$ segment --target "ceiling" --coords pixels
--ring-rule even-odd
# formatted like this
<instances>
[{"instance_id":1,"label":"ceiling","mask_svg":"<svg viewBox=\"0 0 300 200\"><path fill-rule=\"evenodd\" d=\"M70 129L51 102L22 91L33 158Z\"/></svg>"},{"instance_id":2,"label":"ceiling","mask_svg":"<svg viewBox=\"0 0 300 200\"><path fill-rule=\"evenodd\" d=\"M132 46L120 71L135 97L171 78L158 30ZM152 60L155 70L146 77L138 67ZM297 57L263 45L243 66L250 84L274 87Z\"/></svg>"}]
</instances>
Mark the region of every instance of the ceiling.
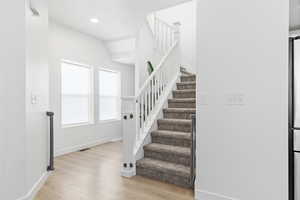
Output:
<instances>
[{"instance_id":1,"label":"ceiling","mask_svg":"<svg viewBox=\"0 0 300 200\"><path fill-rule=\"evenodd\" d=\"M290 29L294 30L295 29L300 29L300 0L290 0Z\"/></svg>"},{"instance_id":2,"label":"ceiling","mask_svg":"<svg viewBox=\"0 0 300 200\"><path fill-rule=\"evenodd\" d=\"M153 11L155 11L189 1L190 0L51 0L49 3L49 10L50 18L57 22L68 26L79 31L92 35L103 40L116 40L131 37L135 37L138 30L146 15ZM290 0L290 30L300 29L300 0ZM98 24L93 24L88 19L96 17L100 20Z\"/></svg>"},{"instance_id":3,"label":"ceiling","mask_svg":"<svg viewBox=\"0 0 300 200\"><path fill-rule=\"evenodd\" d=\"M147 14L157 10L170 7L190 0L51 0L49 3L49 14L51 19L57 22L68 26L77 30L94 36L103 40L115 40L135 36L140 26ZM94 24L89 21L90 18L99 18L99 24Z\"/></svg>"}]
</instances>

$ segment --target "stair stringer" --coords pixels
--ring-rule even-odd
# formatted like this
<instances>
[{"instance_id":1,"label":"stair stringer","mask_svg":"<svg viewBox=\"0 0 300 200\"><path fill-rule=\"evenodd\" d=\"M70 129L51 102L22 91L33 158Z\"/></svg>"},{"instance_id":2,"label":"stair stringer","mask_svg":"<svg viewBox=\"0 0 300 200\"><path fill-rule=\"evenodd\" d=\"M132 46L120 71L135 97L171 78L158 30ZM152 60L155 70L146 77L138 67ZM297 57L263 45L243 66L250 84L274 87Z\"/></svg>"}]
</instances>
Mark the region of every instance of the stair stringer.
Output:
<instances>
[{"instance_id":1,"label":"stair stringer","mask_svg":"<svg viewBox=\"0 0 300 200\"><path fill-rule=\"evenodd\" d=\"M144 152L143 147L146 145L151 143L151 135L150 133L158 128L157 121L157 119L163 118L163 109L168 107L168 99L172 98L173 96L172 90L173 91L177 87L176 83L180 80L180 73L179 71L166 89L165 88L165 93L162 97L160 101L159 100L158 105L153 113L152 118L152 119L149 124L151 124L147 127L146 127L144 132L142 142L137 145L134 152L135 160L138 160L144 157Z\"/></svg>"}]
</instances>

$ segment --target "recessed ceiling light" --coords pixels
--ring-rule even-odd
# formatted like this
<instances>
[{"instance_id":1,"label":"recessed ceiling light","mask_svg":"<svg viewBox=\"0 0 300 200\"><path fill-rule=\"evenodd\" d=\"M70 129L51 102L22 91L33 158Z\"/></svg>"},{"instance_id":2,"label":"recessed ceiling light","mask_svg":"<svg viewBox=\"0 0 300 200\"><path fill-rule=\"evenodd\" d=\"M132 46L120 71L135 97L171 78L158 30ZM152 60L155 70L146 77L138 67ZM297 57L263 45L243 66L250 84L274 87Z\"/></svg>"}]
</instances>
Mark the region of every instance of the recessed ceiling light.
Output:
<instances>
[{"instance_id":1,"label":"recessed ceiling light","mask_svg":"<svg viewBox=\"0 0 300 200\"><path fill-rule=\"evenodd\" d=\"M99 19L97 18L92 18L91 17L90 22L94 23L98 23L99 21Z\"/></svg>"}]
</instances>

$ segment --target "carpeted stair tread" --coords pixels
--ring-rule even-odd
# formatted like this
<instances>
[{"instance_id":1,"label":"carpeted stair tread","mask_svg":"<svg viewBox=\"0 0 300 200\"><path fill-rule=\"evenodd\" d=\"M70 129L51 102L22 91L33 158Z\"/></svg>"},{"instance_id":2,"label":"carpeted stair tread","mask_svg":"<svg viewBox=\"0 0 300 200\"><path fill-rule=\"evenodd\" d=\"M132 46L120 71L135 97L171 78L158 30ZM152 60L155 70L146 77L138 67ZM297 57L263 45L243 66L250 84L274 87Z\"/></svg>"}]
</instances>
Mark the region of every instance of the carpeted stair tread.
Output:
<instances>
[{"instance_id":1,"label":"carpeted stair tread","mask_svg":"<svg viewBox=\"0 0 300 200\"><path fill-rule=\"evenodd\" d=\"M163 130L156 130L151 133L152 141L154 143L164 144L169 145L185 147L191 148L192 141L192 137L190 132L171 131Z\"/></svg>"},{"instance_id":2,"label":"carpeted stair tread","mask_svg":"<svg viewBox=\"0 0 300 200\"><path fill-rule=\"evenodd\" d=\"M158 129L161 130L181 131L182 132L190 132L192 129L192 120L188 119L181 119L163 118L165 119L161 119L157 120L158 124Z\"/></svg>"},{"instance_id":3,"label":"carpeted stair tread","mask_svg":"<svg viewBox=\"0 0 300 200\"><path fill-rule=\"evenodd\" d=\"M154 143L152 143L145 146L144 145L144 150L147 151L159 152L172 154L177 155L183 156L190 157L191 153L191 152L190 148L185 147L181 147L177 146L169 145Z\"/></svg>"},{"instance_id":4,"label":"carpeted stair tread","mask_svg":"<svg viewBox=\"0 0 300 200\"><path fill-rule=\"evenodd\" d=\"M197 91L194 89L186 89L184 90L174 90L174 92L182 93L195 92Z\"/></svg>"},{"instance_id":5,"label":"carpeted stair tread","mask_svg":"<svg viewBox=\"0 0 300 200\"><path fill-rule=\"evenodd\" d=\"M174 131L160 130L155 130L157 131L153 131L152 134L153 137L160 137L169 138L173 138L189 140L193 139L191 137L191 133L187 132Z\"/></svg>"},{"instance_id":6,"label":"carpeted stair tread","mask_svg":"<svg viewBox=\"0 0 300 200\"><path fill-rule=\"evenodd\" d=\"M137 168L141 168L150 169L177 176L188 178L190 177L190 168L186 166L169 162L162 161L149 158L144 158L138 161L137 162Z\"/></svg>"},{"instance_id":7,"label":"carpeted stair tread","mask_svg":"<svg viewBox=\"0 0 300 200\"><path fill-rule=\"evenodd\" d=\"M173 90L173 97L176 98L195 98L196 96L196 90L194 89L187 89L183 90Z\"/></svg>"},{"instance_id":8,"label":"carpeted stair tread","mask_svg":"<svg viewBox=\"0 0 300 200\"><path fill-rule=\"evenodd\" d=\"M182 75L180 78L181 82L187 82L196 81L196 75Z\"/></svg>"},{"instance_id":9,"label":"carpeted stair tread","mask_svg":"<svg viewBox=\"0 0 300 200\"><path fill-rule=\"evenodd\" d=\"M195 103L196 102L196 98L172 98L174 99L169 99L168 102L171 103Z\"/></svg>"},{"instance_id":10,"label":"carpeted stair tread","mask_svg":"<svg viewBox=\"0 0 300 200\"><path fill-rule=\"evenodd\" d=\"M194 108L165 108L167 109L163 109L163 114L164 118L169 119L167 118L180 119L191 119L192 115L196 113L196 109Z\"/></svg>"},{"instance_id":11,"label":"carpeted stair tread","mask_svg":"<svg viewBox=\"0 0 300 200\"><path fill-rule=\"evenodd\" d=\"M194 74L190 74L192 75L181 75L182 79L183 78L196 77L196 75Z\"/></svg>"},{"instance_id":12,"label":"carpeted stair tread","mask_svg":"<svg viewBox=\"0 0 300 200\"><path fill-rule=\"evenodd\" d=\"M162 118L164 119L159 119L157 120L158 124L163 124L178 125L184 125L182 126L192 125L192 120L188 119L175 119L169 118L171 119ZM184 132L186 131L181 131Z\"/></svg>"},{"instance_id":13,"label":"carpeted stair tread","mask_svg":"<svg viewBox=\"0 0 300 200\"><path fill-rule=\"evenodd\" d=\"M175 83L178 85L183 85L196 84L196 81L187 81L185 82L181 82Z\"/></svg>"},{"instance_id":14,"label":"carpeted stair tread","mask_svg":"<svg viewBox=\"0 0 300 200\"><path fill-rule=\"evenodd\" d=\"M176 98L172 99L169 99L168 102L168 107L171 108L196 108L196 99L194 98Z\"/></svg>"},{"instance_id":15,"label":"carpeted stair tread","mask_svg":"<svg viewBox=\"0 0 300 200\"><path fill-rule=\"evenodd\" d=\"M158 119L158 123L167 123L176 124L187 125L191 125L192 121L193 120L185 119Z\"/></svg>"},{"instance_id":16,"label":"carpeted stair tread","mask_svg":"<svg viewBox=\"0 0 300 200\"><path fill-rule=\"evenodd\" d=\"M194 81L188 82L189 81L185 82L181 82L177 83L177 86L178 90L194 89L196 88L196 82Z\"/></svg>"},{"instance_id":17,"label":"carpeted stair tread","mask_svg":"<svg viewBox=\"0 0 300 200\"><path fill-rule=\"evenodd\" d=\"M167 108L162 110L165 112L176 113L195 113L196 111L196 109L194 108Z\"/></svg>"}]
</instances>

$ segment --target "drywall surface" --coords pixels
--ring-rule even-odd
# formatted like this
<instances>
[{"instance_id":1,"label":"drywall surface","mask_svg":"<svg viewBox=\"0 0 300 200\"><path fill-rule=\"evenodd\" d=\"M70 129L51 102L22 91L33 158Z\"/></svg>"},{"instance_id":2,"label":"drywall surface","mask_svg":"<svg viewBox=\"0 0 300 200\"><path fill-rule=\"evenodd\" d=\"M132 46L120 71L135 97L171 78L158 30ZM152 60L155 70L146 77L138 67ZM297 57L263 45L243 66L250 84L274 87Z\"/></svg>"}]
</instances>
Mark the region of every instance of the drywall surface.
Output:
<instances>
[{"instance_id":1,"label":"drywall surface","mask_svg":"<svg viewBox=\"0 0 300 200\"><path fill-rule=\"evenodd\" d=\"M136 39L131 37L129 38L125 38L120 40L106 41L105 43L107 47L108 48L112 58L112 60L120 63L134 65L135 61Z\"/></svg>"},{"instance_id":2,"label":"drywall surface","mask_svg":"<svg viewBox=\"0 0 300 200\"><path fill-rule=\"evenodd\" d=\"M39 12L41 16L33 16L32 13L28 7L26 9L26 190L30 191L35 184L39 181L46 171L48 163L49 146L48 133L49 128L48 125L48 120L46 113L49 109L49 80L48 57L48 0L36 0L31 3Z\"/></svg>"},{"instance_id":3,"label":"drywall surface","mask_svg":"<svg viewBox=\"0 0 300 200\"><path fill-rule=\"evenodd\" d=\"M25 127L25 57L25 13L25 3L18 0L12 0L4 3L6 4L0 7L0 21L2 25L0 33L0 66L0 136L0 199L10 200L14 200L24 195L26 190L25 189Z\"/></svg>"},{"instance_id":4,"label":"drywall surface","mask_svg":"<svg viewBox=\"0 0 300 200\"><path fill-rule=\"evenodd\" d=\"M198 0L197 7L197 106L197 177L196 194L198 200L227 200L231 199L240 200L288 200L288 194L288 75L288 40L289 18L289 1L275 0L271 4L268 0L237 1L233 0L216 2L209 0Z\"/></svg>"}]
</instances>

